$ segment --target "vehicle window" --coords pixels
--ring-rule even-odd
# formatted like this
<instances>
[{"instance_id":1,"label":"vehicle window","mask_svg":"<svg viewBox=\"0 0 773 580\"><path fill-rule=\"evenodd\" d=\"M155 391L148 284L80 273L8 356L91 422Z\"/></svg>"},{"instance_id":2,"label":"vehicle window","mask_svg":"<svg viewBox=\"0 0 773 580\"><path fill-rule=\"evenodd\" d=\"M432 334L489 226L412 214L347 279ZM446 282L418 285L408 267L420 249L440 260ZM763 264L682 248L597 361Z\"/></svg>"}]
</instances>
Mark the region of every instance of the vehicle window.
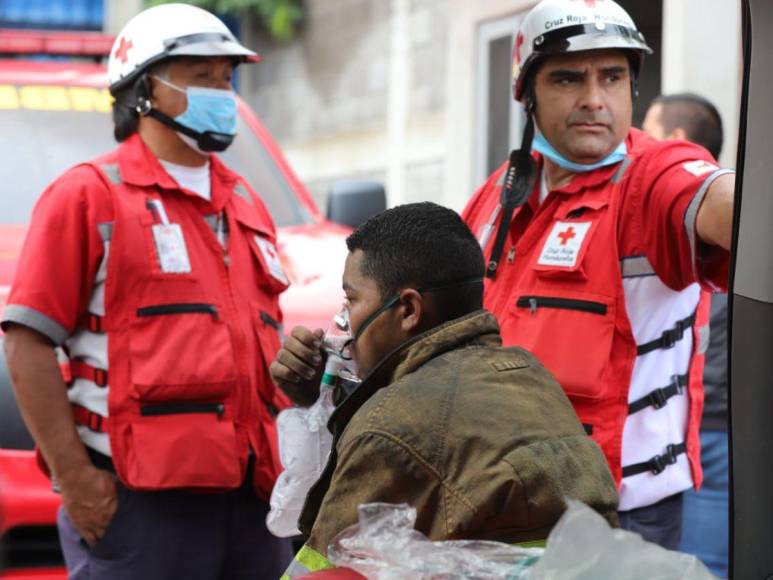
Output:
<instances>
[{"instance_id":1,"label":"vehicle window","mask_svg":"<svg viewBox=\"0 0 773 580\"><path fill-rule=\"evenodd\" d=\"M0 127L4 136L0 143L0 223L23 224L28 223L36 199L48 184L68 168L110 151L115 147L108 97L105 90L76 87L17 87L0 84ZM243 120L239 119L237 138L223 157L226 164L244 177L265 202L278 227L311 222L311 217L298 200L293 189L263 145Z\"/></svg>"}]
</instances>

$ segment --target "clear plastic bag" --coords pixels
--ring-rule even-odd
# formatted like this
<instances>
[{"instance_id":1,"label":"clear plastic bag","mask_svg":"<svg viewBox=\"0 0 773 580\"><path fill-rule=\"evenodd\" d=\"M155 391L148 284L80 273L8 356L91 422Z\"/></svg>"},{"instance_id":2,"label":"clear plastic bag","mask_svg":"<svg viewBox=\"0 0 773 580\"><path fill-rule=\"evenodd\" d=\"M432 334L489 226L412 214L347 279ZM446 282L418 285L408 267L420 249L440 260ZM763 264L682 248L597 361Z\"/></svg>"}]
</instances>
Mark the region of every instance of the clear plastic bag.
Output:
<instances>
[{"instance_id":1,"label":"clear plastic bag","mask_svg":"<svg viewBox=\"0 0 773 580\"><path fill-rule=\"evenodd\" d=\"M333 398L333 386L323 383L320 387L320 396L312 406L307 408L296 407L281 411L277 417L277 427L280 458L284 470L279 476L271 494L269 511L266 521L269 531L279 537L289 537L299 534L297 523L308 491L320 475L325 466L332 444L332 436L327 428L327 422L334 409Z\"/></svg>"},{"instance_id":2,"label":"clear plastic bag","mask_svg":"<svg viewBox=\"0 0 773 580\"><path fill-rule=\"evenodd\" d=\"M595 580L613 578L617 580L710 580L715 578L698 559L691 555L668 550L642 539L638 534L619 529L612 529L602 517L590 508L578 501L568 500L568 508L549 535L547 550L529 575L529 580Z\"/></svg>"},{"instance_id":3,"label":"clear plastic bag","mask_svg":"<svg viewBox=\"0 0 773 580\"><path fill-rule=\"evenodd\" d=\"M533 548L528 549L490 541L431 541L414 529L416 510L405 504L366 503L359 507L359 524L349 527L334 538L328 548L328 559L337 566L350 568L372 580L395 580L407 578L423 580L681 580L710 580L714 578L700 561L692 555L671 551L643 540L638 534L610 527L600 515L580 502L567 499L568 508L550 534L546 549Z\"/></svg>"},{"instance_id":4,"label":"clear plastic bag","mask_svg":"<svg viewBox=\"0 0 773 580\"><path fill-rule=\"evenodd\" d=\"M327 423L335 407L333 400L334 389L340 381L346 380L347 384L357 383L353 369L353 364L347 350L348 334L339 324L336 316L327 332L323 344L327 357L324 373L321 382L319 399L309 408L296 407L282 411L277 417L277 427L280 458L284 470L278 478L270 497L270 510L265 521L270 532L279 537L288 537L300 534L297 525L308 491L320 476L326 464L332 445L332 436L327 427Z\"/></svg>"},{"instance_id":5,"label":"clear plastic bag","mask_svg":"<svg viewBox=\"0 0 773 580\"><path fill-rule=\"evenodd\" d=\"M371 580L394 580L408 578L422 580L517 580L526 578L530 568L544 551L538 548L527 549L496 542L482 541L431 541L413 528L416 520L416 510L406 504L371 503L359 506L359 523L346 529L335 537L328 548L328 558L334 565L353 569Z\"/></svg>"}]
</instances>

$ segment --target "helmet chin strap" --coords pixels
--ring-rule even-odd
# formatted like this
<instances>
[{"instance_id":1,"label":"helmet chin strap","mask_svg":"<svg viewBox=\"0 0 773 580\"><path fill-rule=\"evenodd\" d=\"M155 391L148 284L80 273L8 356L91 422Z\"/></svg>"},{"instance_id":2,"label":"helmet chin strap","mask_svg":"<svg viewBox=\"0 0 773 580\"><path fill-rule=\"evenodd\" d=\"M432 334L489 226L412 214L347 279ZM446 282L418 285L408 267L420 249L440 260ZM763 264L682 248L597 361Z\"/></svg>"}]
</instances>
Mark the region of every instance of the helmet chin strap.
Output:
<instances>
[{"instance_id":1,"label":"helmet chin strap","mask_svg":"<svg viewBox=\"0 0 773 580\"><path fill-rule=\"evenodd\" d=\"M532 143L534 136L534 112L537 105L533 94L533 90L530 86L527 90L526 117L527 116L520 149L511 152L509 162L500 196L500 204L503 210L489 261L486 268L486 277L493 279L496 275L499 263L515 209L522 206L528 199L532 191L536 175L536 167L531 154Z\"/></svg>"},{"instance_id":2,"label":"helmet chin strap","mask_svg":"<svg viewBox=\"0 0 773 580\"><path fill-rule=\"evenodd\" d=\"M197 145L202 151L213 152L222 152L233 142L234 136L227 134L209 131L203 132L196 131L176 121L176 120L152 107L149 99L140 100L136 108L137 112L143 116L148 116L189 137L195 140Z\"/></svg>"},{"instance_id":3,"label":"helmet chin strap","mask_svg":"<svg viewBox=\"0 0 773 580\"><path fill-rule=\"evenodd\" d=\"M148 116L173 129L193 139L202 151L211 152L222 152L233 142L234 136L210 131L202 132L196 131L178 122L171 117L154 108L150 99L150 89L146 74L142 74L134 83L133 90L137 103L131 108L140 116Z\"/></svg>"}]
</instances>

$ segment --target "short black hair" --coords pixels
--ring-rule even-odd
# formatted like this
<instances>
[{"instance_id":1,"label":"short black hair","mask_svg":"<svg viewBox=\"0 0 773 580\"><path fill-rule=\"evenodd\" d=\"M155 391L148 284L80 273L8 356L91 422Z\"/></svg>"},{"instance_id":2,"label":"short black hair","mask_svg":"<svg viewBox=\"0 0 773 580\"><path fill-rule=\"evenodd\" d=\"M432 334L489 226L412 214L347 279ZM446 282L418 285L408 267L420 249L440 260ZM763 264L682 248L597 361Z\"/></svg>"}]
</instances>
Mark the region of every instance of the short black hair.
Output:
<instances>
[{"instance_id":1,"label":"short black hair","mask_svg":"<svg viewBox=\"0 0 773 580\"><path fill-rule=\"evenodd\" d=\"M480 283L451 286L441 292L433 292L433 298L441 315L446 321L482 308L484 261L479 244L468 227L456 212L431 202L421 202L394 207L369 219L355 230L345 241L350 252L363 251L362 274L375 281L383 299L405 288L421 289L480 278Z\"/></svg>"},{"instance_id":2,"label":"short black hair","mask_svg":"<svg viewBox=\"0 0 773 580\"><path fill-rule=\"evenodd\" d=\"M661 96L653 100L652 105L660 104L662 108L660 116L660 121L666 134L670 134L673 130L680 128L684 130L689 141L699 144L708 150L716 160L720 156L723 144L723 129L721 117L716 107L708 99L693 93L681 93Z\"/></svg>"}]
</instances>

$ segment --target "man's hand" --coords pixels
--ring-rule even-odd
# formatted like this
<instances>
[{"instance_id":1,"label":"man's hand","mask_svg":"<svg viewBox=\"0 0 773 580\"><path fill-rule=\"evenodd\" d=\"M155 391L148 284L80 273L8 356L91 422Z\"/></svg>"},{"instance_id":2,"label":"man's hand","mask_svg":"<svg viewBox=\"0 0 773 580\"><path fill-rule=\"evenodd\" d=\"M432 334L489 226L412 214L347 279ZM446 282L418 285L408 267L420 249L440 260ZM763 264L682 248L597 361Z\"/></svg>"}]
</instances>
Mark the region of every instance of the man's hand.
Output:
<instances>
[{"instance_id":1,"label":"man's hand","mask_svg":"<svg viewBox=\"0 0 773 580\"><path fill-rule=\"evenodd\" d=\"M18 404L27 426L51 471L59 481L64 506L74 526L88 544L93 545L101 538L117 507L115 478L112 474L94 467L77 432L67 391L53 346L48 338L32 329L18 324L10 324L6 329L3 343L9 370Z\"/></svg>"},{"instance_id":2,"label":"man's hand","mask_svg":"<svg viewBox=\"0 0 773 580\"><path fill-rule=\"evenodd\" d=\"M274 381L297 405L308 406L315 402L319 394L319 385L324 367L321 346L324 333L320 328L313 331L301 326L296 326L287 338L278 353L275 361L270 365L269 370Z\"/></svg>"},{"instance_id":3,"label":"man's hand","mask_svg":"<svg viewBox=\"0 0 773 580\"><path fill-rule=\"evenodd\" d=\"M110 473L92 466L88 466L62 475L58 480L61 488L63 505L74 527L89 546L93 547L102 537L107 527L114 516L117 508L117 491L115 477Z\"/></svg>"}]
</instances>

